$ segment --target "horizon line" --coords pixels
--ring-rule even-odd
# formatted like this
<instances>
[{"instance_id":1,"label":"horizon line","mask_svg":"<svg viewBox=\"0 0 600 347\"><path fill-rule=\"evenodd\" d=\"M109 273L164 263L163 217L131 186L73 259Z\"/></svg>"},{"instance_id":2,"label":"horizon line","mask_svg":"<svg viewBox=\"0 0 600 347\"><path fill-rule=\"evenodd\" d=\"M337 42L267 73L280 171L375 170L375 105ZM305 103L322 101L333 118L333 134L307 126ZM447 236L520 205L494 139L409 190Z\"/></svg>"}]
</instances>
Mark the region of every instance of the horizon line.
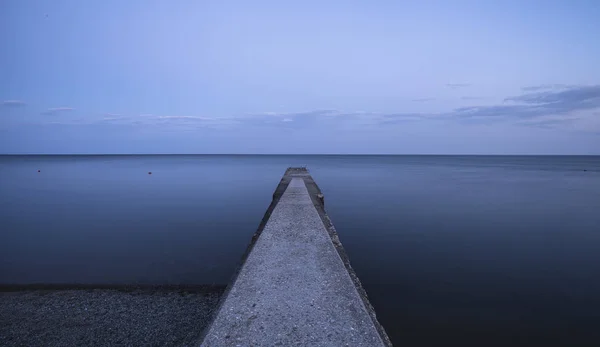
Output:
<instances>
[{"instance_id":1,"label":"horizon line","mask_svg":"<svg viewBox=\"0 0 600 347\"><path fill-rule=\"evenodd\" d=\"M371 153L367 154L329 153L307 153L301 154L279 153L272 154L260 153L0 153L0 156L600 156L600 153L596 154L512 154L475 154L471 153L453 154L445 154L419 153L407 154Z\"/></svg>"}]
</instances>

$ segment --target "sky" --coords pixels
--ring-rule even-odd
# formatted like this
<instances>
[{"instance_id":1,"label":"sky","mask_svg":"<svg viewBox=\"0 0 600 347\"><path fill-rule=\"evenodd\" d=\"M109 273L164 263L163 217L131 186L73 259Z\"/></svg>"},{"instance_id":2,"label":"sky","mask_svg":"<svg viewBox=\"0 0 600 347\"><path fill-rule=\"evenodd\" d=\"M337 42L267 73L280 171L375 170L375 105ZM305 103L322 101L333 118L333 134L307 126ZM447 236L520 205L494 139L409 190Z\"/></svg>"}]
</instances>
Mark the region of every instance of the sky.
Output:
<instances>
[{"instance_id":1,"label":"sky","mask_svg":"<svg viewBox=\"0 0 600 347\"><path fill-rule=\"evenodd\" d=\"M0 154L208 153L290 154L600 154L600 2L595 0L413 1L388 0L354 1L263 1L39 0L0 0Z\"/></svg>"}]
</instances>

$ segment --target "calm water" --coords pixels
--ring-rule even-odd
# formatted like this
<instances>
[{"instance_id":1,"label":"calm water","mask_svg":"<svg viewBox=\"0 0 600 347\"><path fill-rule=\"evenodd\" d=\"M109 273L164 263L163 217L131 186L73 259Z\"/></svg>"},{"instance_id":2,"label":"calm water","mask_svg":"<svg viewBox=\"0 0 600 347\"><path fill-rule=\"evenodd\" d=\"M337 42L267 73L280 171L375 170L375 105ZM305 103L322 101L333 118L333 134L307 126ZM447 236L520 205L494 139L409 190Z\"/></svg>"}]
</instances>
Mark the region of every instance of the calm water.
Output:
<instances>
[{"instance_id":1,"label":"calm water","mask_svg":"<svg viewBox=\"0 0 600 347\"><path fill-rule=\"evenodd\" d=\"M0 156L0 283L56 282L61 283L227 283L271 200L271 196L287 166L307 165L326 197L326 208L383 324L395 344L405 346L448 345L578 345L600 343L600 157L369 156Z\"/></svg>"}]
</instances>

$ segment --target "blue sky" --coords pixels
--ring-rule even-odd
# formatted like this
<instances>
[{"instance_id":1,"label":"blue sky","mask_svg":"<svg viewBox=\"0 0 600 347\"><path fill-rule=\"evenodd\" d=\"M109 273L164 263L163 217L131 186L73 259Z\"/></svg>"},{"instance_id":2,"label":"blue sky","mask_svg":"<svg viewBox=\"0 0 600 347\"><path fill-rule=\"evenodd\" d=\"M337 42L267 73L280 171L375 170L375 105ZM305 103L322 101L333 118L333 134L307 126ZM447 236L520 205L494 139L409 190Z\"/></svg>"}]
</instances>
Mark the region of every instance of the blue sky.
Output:
<instances>
[{"instance_id":1,"label":"blue sky","mask_svg":"<svg viewBox=\"0 0 600 347\"><path fill-rule=\"evenodd\" d=\"M600 2L592 1L246 1L66 1L0 0L0 153L291 153L478 154L600 154Z\"/></svg>"}]
</instances>

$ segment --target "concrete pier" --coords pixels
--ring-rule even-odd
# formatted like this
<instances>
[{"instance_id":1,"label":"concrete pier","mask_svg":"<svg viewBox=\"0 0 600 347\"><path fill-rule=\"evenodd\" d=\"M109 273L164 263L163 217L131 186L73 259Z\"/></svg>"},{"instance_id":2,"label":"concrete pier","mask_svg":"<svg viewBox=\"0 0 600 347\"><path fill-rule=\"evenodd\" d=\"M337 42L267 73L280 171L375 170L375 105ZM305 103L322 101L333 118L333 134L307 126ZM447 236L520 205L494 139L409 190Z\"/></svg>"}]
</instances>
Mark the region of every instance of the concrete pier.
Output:
<instances>
[{"instance_id":1,"label":"concrete pier","mask_svg":"<svg viewBox=\"0 0 600 347\"><path fill-rule=\"evenodd\" d=\"M275 191L272 202L244 257L241 265L225 293L212 322L205 333L201 346L391 346L389 339L379 323L362 287L350 264L323 205L325 198L305 168L289 168Z\"/></svg>"}]
</instances>

